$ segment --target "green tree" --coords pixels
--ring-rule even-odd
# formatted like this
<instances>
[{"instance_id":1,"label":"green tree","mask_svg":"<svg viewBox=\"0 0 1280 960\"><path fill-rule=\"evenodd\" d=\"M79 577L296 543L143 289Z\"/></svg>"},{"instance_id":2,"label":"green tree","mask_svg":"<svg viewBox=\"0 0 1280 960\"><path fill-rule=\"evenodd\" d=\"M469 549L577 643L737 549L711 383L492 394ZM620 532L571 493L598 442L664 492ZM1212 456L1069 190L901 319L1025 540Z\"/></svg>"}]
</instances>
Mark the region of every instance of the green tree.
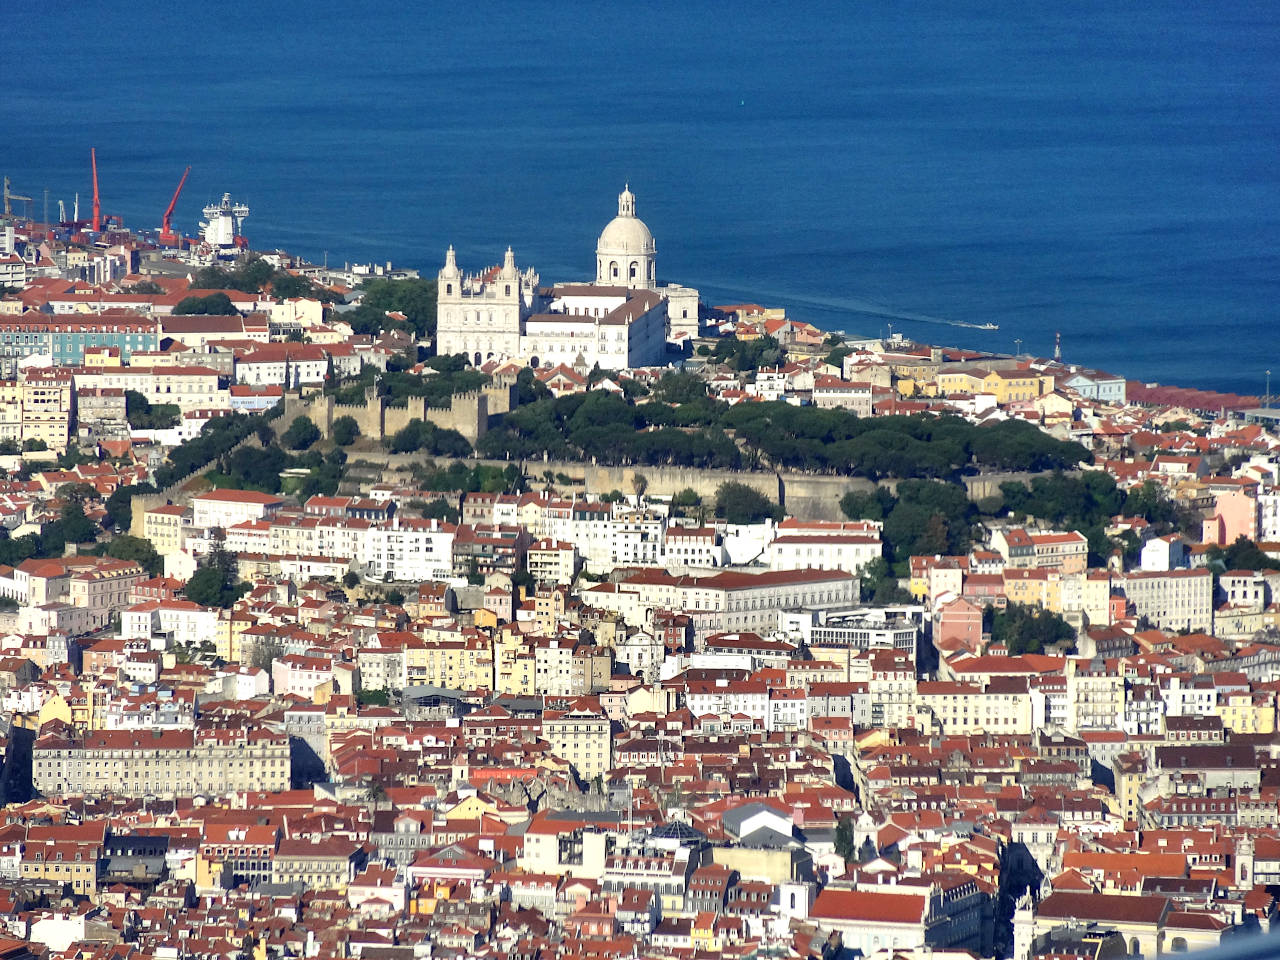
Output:
<instances>
[{"instance_id":1,"label":"green tree","mask_svg":"<svg viewBox=\"0 0 1280 960\"><path fill-rule=\"evenodd\" d=\"M883 534L892 563L897 564L899 576L904 575L907 558L913 555L956 554L966 553L970 546L975 509L962 485L933 480L903 480L898 484L896 501L884 519Z\"/></svg>"},{"instance_id":2,"label":"green tree","mask_svg":"<svg viewBox=\"0 0 1280 960\"><path fill-rule=\"evenodd\" d=\"M516 381L516 401L517 405L529 404L539 400L552 398L548 388L536 378L533 368L525 367L518 373Z\"/></svg>"},{"instance_id":3,"label":"green tree","mask_svg":"<svg viewBox=\"0 0 1280 960\"><path fill-rule=\"evenodd\" d=\"M202 297L198 296L190 296L183 299L176 305L172 311L174 315L234 315L238 312L235 306L226 293L219 291Z\"/></svg>"},{"instance_id":4,"label":"green tree","mask_svg":"<svg viewBox=\"0 0 1280 960\"><path fill-rule=\"evenodd\" d=\"M84 543L94 540L96 536L96 526L85 516L83 502L73 499L68 501L62 506L58 523L62 536L67 543Z\"/></svg>"},{"instance_id":5,"label":"green tree","mask_svg":"<svg viewBox=\"0 0 1280 960\"><path fill-rule=\"evenodd\" d=\"M143 280L133 284L121 287L122 293L140 296L147 295L152 296L165 294L165 289L155 282L148 280Z\"/></svg>"},{"instance_id":6,"label":"green tree","mask_svg":"<svg viewBox=\"0 0 1280 960\"><path fill-rule=\"evenodd\" d=\"M284 648L282 643L275 639L257 641L253 646L250 661L251 666L258 669L270 670L273 663L284 655Z\"/></svg>"},{"instance_id":7,"label":"green tree","mask_svg":"<svg viewBox=\"0 0 1280 960\"><path fill-rule=\"evenodd\" d=\"M852 520L864 519L879 521L883 520L893 508L897 501L888 487L878 486L872 491L851 490L841 498L840 507L845 516Z\"/></svg>"},{"instance_id":8,"label":"green tree","mask_svg":"<svg viewBox=\"0 0 1280 960\"><path fill-rule=\"evenodd\" d=\"M1050 645L1074 641L1075 632L1060 615L1046 609L1019 604L1010 604L1005 610L988 610L984 618L988 620L993 643L1004 644L1012 656L1027 653L1041 653Z\"/></svg>"},{"instance_id":9,"label":"green tree","mask_svg":"<svg viewBox=\"0 0 1280 960\"><path fill-rule=\"evenodd\" d=\"M126 418L131 427L138 430L159 429L167 429L177 425L180 420L180 408L174 404L151 404L143 394L132 390L125 390Z\"/></svg>"},{"instance_id":10,"label":"green tree","mask_svg":"<svg viewBox=\"0 0 1280 960\"><path fill-rule=\"evenodd\" d=\"M152 577L160 575L163 568L163 560L149 540L124 534L115 536L107 545L106 554L113 558L138 562Z\"/></svg>"},{"instance_id":11,"label":"green tree","mask_svg":"<svg viewBox=\"0 0 1280 960\"><path fill-rule=\"evenodd\" d=\"M332 424L331 435L335 443L341 446L350 446L359 435L358 422L351 416L345 415L336 419Z\"/></svg>"},{"instance_id":12,"label":"green tree","mask_svg":"<svg viewBox=\"0 0 1280 960\"><path fill-rule=\"evenodd\" d=\"M239 581L236 557L218 543L210 550L204 566L200 567L186 583L184 590L187 599L203 606L229 608L249 590L249 584Z\"/></svg>"},{"instance_id":13,"label":"green tree","mask_svg":"<svg viewBox=\"0 0 1280 960\"><path fill-rule=\"evenodd\" d=\"M836 853L846 864L852 860L855 852L855 838L853 821L851 817L847 815L839 819L834 838L834 849Z\"/></svg>"},{"instance_id":14,"label":"green tree","mask_svg":"<svg viewBox=\"0 0 1280 960\"><path fill-rule=\"evenodd\" d=\"M429 501L415 500L410 501L408 505L415 510L424 518L442 520L449 523L457 523L460 519L460 513L456 506L442 497L438 497Z\"/></svg>"},{"instance_id":15,"label":"green tree","mask_svg":"<svg viewBox=\"0 0 1280 960\"><path fill-rule=\"evenodd\" d=\"M734 481L727 481L717 488L715 503L716 516L721 517L731 524L749 524L768 519L777 519L781 513L780 509L762 493L744 484Z\"/></svg>"},{"instance_id":16,"label":"green tree","mask_svg":"<svg viewBox=\"0 0 1280 960\"><path fill-rule=\"evenodd\" d=\"M824 359L824 363L829 365L838 369L842 369L844 358L848 356L853 352L851 348L842 344L831 350Z\"/></svg>"},{"instance_id":17,"label":"green tree","mask_svg":"<svg viewBox=\"0 0 1280 960\"><path fill-rule=\"evenodd\" d=\"M270 280L272 296L282 299L309 298L314 300L319 292L313 282L305 276L296 276L280 270Z\"/></svg>"},{"instance_id":18,"label":"green tree","mask_svg":"<svg viewBox=\"0 0 1280 960\"><path fill-rule=\"evenodd\" d=\"M668 371L654 384L652 394L655 399L665 403L676 405L704 400L708 396L706 382L700 377L693 373L678 371Z\"/></svg>"},{"instance_id":19,"label":"green tree","mask_svg":"<svg viewBox=\"0 0 1280 960\"><path fill-rule=\"evenodd\" d=\"M691 488L684 488L674 495L671 502L673 507L682 508L696 507L701 503L701 499L697 492Z\"/></svg>"},{"instance_id":20,"label":"green tree","mask_svg":"<svg viewBox=\"0 0 1280 960\"><path fill-rule=\"evenodd\" d=\"M1206 553L1210 562L1219 571L1240 570L1255 571L1273 569L1280 569L1280 562L1267 555L1252 541L1241 534L1235 541L1224 549L1219 546L1211 546Z\"/></svg>"},{"instance_id":21,"label":"green tree","mask_svg":"<svg viewBox=\"0 0 1280 960\"><path fill-rule=\"evenodd\" d=\"M342 581L343 585L348 589L354 589L360 582L360 576L353 571L349 570L344 574Z\"/></svg>"},{"instance_id":22,"label":"green tree","mask_svg":"<svg viewBox=\"0 0 1280 960\"><path fill-rule=\"evenodd\" d=\"M318 427L308 418L304 416L299 416L294 418L287 430L281 436L281 442L286 448L294 450L302 450L308 448L321 438L321 433Z\"/></svg>"},{"instance_id":23,"label":"green tree","mask_svg":"<svg viewBox=\"0 0 1280 960\"><path fill-rule=\"evenodd\" d=\"M436 315L436 284L435 280L417 279L393 280L373 277L362 284L363 306L384 314L389 311L403 314L414 333L419 337L433 335L435 331Z\"/></svg>"},{"instance_id":24,"label":"green tree","mask_svg":"<svg viewBox=\"0 0 1280 960\"><path fill-rule=\"evenodd\" d=\"M866 564L860 572L860 594L863 601L879 605L889 605L910 602L910 594L901 588L888 562L882 557L877 557Z\"/></svg>"}]
</instances>

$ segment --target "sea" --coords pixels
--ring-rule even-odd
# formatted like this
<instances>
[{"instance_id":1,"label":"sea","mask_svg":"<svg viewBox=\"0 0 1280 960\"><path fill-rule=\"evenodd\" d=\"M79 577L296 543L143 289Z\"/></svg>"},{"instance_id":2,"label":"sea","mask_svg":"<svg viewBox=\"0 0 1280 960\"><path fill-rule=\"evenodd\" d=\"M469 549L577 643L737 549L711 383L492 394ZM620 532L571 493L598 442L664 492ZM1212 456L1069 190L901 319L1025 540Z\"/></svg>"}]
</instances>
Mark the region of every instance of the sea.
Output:
<instances>
[{"instance_id":1,"label":"sea","mask_svg":"<svg viewBox=\"0 0 1280 960\"><path fill-rule=\"evenodd\" d=\"M285 249L321 263L389 261L434 275L452 243L465 270L499 263L508 245L548 283L592 277L595 241L628 182L657 241L659 279L698 287L709 304L755 302L849 335L901 334L929 342L1049 356L1059 335L1064 359L1145 380L1261 395L1268 367L1280 374L1280 15L1273 0L1077 2L715 2L577 3L542 1L455 4L390 2L105 3L55 0L9 6L0 38L0 174L56 217L58 199L87 216L91 196L89 147L97 148L103 210L135 228L155 228L186 165L193 168L176 210L175 226L194 233L204 205L228 193L252 209L244 230L255 249Z\"/></svg>"}]
</instances>

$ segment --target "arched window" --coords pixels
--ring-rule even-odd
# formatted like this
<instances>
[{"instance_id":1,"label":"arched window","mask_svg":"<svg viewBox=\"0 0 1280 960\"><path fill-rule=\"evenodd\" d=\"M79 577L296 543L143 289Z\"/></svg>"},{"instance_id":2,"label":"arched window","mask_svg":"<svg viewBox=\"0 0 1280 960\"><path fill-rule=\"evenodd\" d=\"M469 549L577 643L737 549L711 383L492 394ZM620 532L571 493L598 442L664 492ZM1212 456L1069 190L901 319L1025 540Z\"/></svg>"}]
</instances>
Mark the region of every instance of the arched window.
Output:
<instances>
[{"instance_id":1,"label":"arched window","mask_svg":"<svg viewBox=\"0 0 1280 960\"><path fill-rule=\"evenodd\" d=\"M610 262L610 276L614 279L618 278L619 274L619 270L617 262Z\"/></svg>"},{"instance_id":2,"label":"arched window","mask_svg":"<svg viewBox=\"0 0 1280 960\"><path fill-rule=\"evenodd\" d=\"M482 364L482 360L480 352L476 352L474 355L474 366L478 367Z\"/></svg>"},{"instance_id":3,"label":"arched window","mask_svg":"<svg viewBox=\"0 0 1280 960\"><path fill-rule=\"evenodd\" d=\"M648 265L648 279L652 281L654 278L654 271L655 267L653 261L650 261Z\"/></svg>"},{"instance_id":4,"label":"arched window","mask_svg":"<svg viewBox=\"0 0 1280 960\"><path fill-rule=\"evenodd\" d=\"M536 369L539 365L539 360L537 356L530 357L530 367Z\"/></svg>"},{"instance_id":5,"label":"arched window","mask_svg":"<svg viewBox=\"0 0 1280 960\"><path fill-rule=\"evenodd\" d=\"M629 277L633 280L637 278L637 270L638 264L634 261L630 264Z\"/></svg>"},{"instance_id":6,"label":"arched window","mask_svg":"<svg viewBox=\"0 0 1280 960\"><path fill-rule=\"evenodd\" d=\"M511 293L511 285L506 283L505 288L505 295L510 297Z\"/></svg>"},{"instance_id":7,"label":"arched window","mask_svg":"<svg viewBox=\"0 0 1280 960\"><path fill-rule=\"evenodd\" d=\"M1139 956L1141 953L1141 945L1138 939L1136 937L1131 939L1130 946L1130 953L1134 956Z\"/></svg>"},{"instance_id":8,"label":"arched window","mask_svg":"<svg viewBox=\"0 0 1280 960\"><path fill-rule=\"evenodd\" d=\"M1188 949L1188 945L1186 939L1182 937L1173 937L1171 944L1171 952L1178 953L1185 953Z\"/></svg>"}]
</instances>

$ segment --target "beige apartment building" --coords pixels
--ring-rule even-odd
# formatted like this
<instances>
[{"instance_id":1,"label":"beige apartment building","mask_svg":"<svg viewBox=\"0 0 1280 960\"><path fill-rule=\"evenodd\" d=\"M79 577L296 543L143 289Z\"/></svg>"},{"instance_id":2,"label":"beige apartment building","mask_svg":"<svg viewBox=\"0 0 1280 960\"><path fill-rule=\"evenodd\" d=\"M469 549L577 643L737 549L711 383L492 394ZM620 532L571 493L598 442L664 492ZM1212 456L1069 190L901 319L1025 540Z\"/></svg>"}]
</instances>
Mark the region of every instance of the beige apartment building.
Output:
<instances>
[{"instance_id":1,"label":"beige apartment building","mask_svg":"<svg viewBox=\"0 0 1280 960\"><path fill-rule=\"evenodd\" d=\"M69 440L73 406L72 380L69 374L59 372L33 371L26 374L21 380L0 380L0 440L8 440L20 445L32 441L43 442L48 449L60 452L65 450Z\"/></svg>"},{"instance_id":2,"label":"beige apartment building","mask_svg":"<svg viewBox=\"0 0 1280 960\"><path fill-rule=\"evenodd\" d=\"M156 550L162 557L176 553L183 547L183 525L191 522L191 513L189 509L175 504L169 504L147 510L144 515L143 536L150 541Z\"/></svg>"},{"instance_id":3,"label":"beige apartment building","mask_svg":"<svg viewBox=\"0 0 1280 960\"><path fill-rule=\"evenodd\" d=\"M32 770L34 787L43 796L93 795L174 797L200 795L221 796L234 791L277 791L289 789L291 772L289 737L262 729L203 728L198 730L94 731L77 738L50 734L38 739L33 748Z\"/></svg>"},{"instance_id":4,"label":"beige apartment building","mask_svg":"<svg viewBox=\"0 0 1280 960\"><path fill-rule=\"evenodd\" d=\"M918 683L917 700L919 712L932 719L939 734L946 736L986 733L1027 735L1033 732L1033 706L1026 679L1021 677L996 677L985 688L977 684L943 681Z\"/></svg>"},{"instance_id":5,"label":"beige apartment building","mask_svg":"<svg viewBox=\"0 0 1280 960\"><path fill-rule=\"evenodd\" d=\"M608 718L589 710L572 710L566 711L548 711L543 714L542 738L547 741L555 755L572 764L580 777L586 779L607 773L612 768L612 744L611 723Z\"/></svg>"},{"instance_id":6,"label":"beige apartment building","mask_svg":"<svg viewBox=\"0 0 1280 960\"><path fill-rule=\"evenodd\" d=\"M345 892L357 869L363 865L366 858L361 846L353 841L334 836L325 838L284 838L280 842L271 865L273 883L282 884L302 882L308 890Z\"/></svg>"}]
</instances>

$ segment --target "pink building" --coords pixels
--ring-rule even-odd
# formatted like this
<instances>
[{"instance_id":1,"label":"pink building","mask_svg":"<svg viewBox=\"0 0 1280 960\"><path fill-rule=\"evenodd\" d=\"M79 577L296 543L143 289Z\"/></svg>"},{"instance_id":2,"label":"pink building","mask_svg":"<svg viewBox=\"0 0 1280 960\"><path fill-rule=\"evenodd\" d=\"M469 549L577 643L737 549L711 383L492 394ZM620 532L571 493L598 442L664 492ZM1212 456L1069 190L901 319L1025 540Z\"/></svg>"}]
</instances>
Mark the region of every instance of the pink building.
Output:
<instances>
[{"instance_id":1,"label":"pink building","mask_svg":"<svg viewBox=\"0 0 1280 960\"><path fill-rule=\"evenodd\" d=\"M1217 495L1215 502L1215 515L1203 523L1203 542L1208 543L1231 544L1242 535L1250 540L1257 540L1258 524L1257 500L1255 496L1256 488L1230 490Z\"/></svg>"},{"instance_id":2,"label":"pink building","mask_svg":"<svg viewBox=\"0 0 1280 960\"><path fill-rule=\"evenodd\" d=\"M935 616L934 643L939 650L951 650L966 649L978 655L981 651L983 624L983 611L981 606L962 597L957 597L939 606Z\"/></svg>"}]
</instances>

